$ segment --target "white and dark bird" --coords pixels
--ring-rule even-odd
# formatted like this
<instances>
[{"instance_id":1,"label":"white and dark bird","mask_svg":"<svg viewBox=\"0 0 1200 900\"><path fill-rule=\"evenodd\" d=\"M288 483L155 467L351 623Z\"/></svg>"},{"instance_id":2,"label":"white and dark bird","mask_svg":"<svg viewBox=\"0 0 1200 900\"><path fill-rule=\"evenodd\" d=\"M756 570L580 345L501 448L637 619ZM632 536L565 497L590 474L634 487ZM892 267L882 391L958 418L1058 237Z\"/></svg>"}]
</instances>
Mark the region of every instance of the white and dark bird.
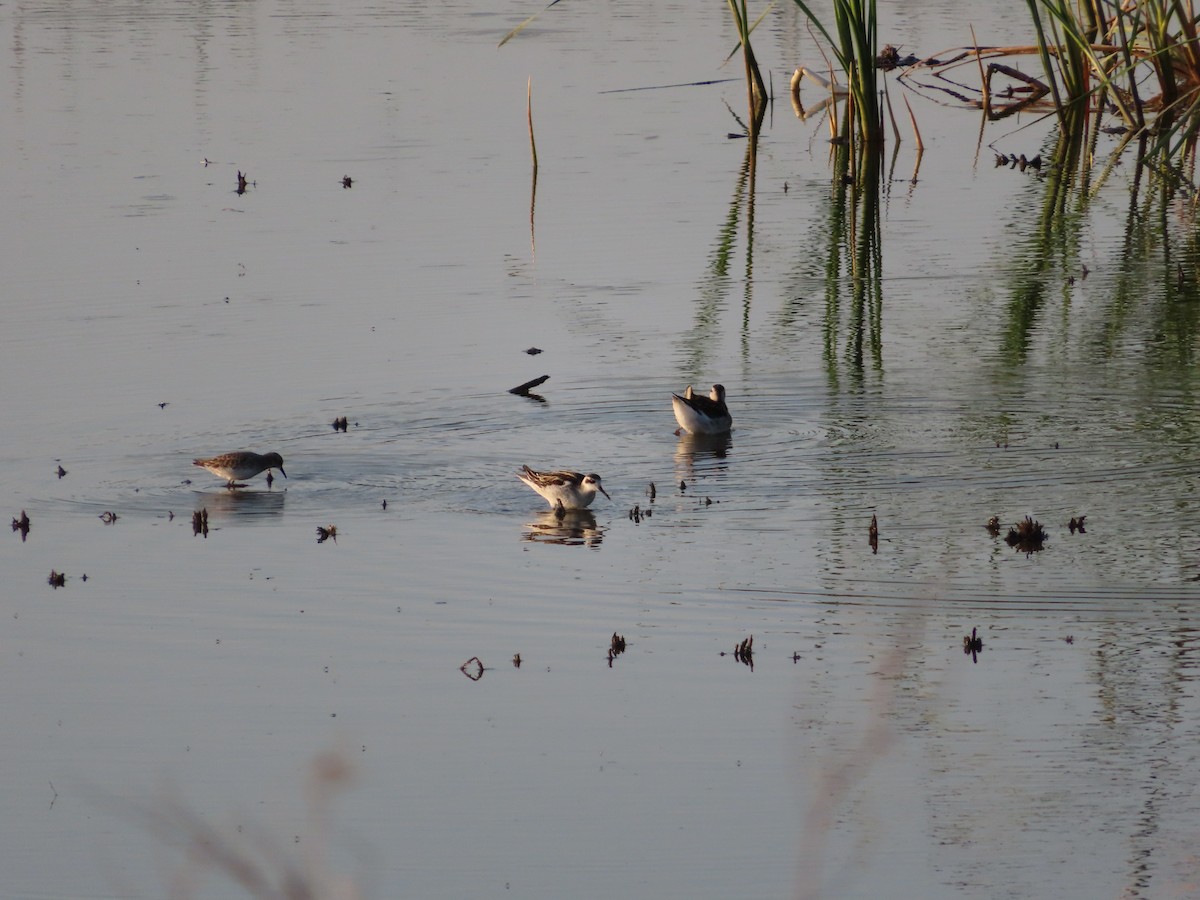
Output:
<instances>
[{"instance_id":1,"label":"white and dark bird","mask_svg":"<svg viewBox=\"0 0 1200 900\"><path fill-rule=\"evenodd\" d=\"M521 472L516 473L521 480L546 500L551 507L561 507L566 510L583 509L591 505L597 493L602 493L611 500L601 482L601 477L594 473L585 474L566 470L542 472L536 471L524 465Z\"/></svg>"},{"instance_id":2,"label":"white and dark bird","mask_svg":"<svg viewBox=\"0 0 1200 900\"><path fill-rule=\"evenodd\" d=\"M683 395L672 394L673 411L680 428L689 433L710 435L721 434L731 430L732 420L725 401L725 387L720 384L714 384L707 398L694 393L689 385Z\"/></svg>"}]
</instances>

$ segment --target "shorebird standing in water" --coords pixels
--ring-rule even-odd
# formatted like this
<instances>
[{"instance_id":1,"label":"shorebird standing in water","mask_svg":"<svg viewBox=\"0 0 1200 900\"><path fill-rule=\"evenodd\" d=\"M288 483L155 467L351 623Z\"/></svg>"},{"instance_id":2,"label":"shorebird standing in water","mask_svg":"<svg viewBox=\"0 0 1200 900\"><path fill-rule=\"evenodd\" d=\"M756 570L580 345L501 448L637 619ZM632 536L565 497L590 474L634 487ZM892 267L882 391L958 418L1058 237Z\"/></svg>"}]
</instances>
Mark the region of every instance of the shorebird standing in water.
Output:
<instances>
[{"instance_id":1,"label":"shorebird standing in water","mask_svg":"<svg viewBox=\"0 0 1200 900\"><path fill-rule=\"evenodd\" d=\"M526 465L516 476L546 500L551 507L561 507L566 510L587 508L592 503L597 493L602 493L611 500L601 483L601 477L594 473L586 474L570 471L537 472Z\"/></svg>"},{"instance_id":2,"label":"shorebird standing in water","mask_svg":"<svg viewBox=\"0 0 1200 900\"><path fill-rule=\"evenodd\" d=\"M245 486L242 482L266 470L277 468L283 476L287 477L283 467L282 457L277 453L259 454L247 451L231 452L208 458L198 458L194 460L194 465L201 467L226 480L229 488Z\"/></svg>"}]
</instances>

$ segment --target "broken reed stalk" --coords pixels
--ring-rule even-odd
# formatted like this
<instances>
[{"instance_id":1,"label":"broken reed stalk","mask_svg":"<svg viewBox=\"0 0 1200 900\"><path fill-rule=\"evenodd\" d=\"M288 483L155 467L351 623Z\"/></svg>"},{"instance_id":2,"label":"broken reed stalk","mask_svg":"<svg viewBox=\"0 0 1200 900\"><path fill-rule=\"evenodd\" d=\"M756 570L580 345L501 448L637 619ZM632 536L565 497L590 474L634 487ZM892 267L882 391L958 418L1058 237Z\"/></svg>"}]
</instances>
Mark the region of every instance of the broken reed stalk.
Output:
<instances>
[{"instance_id":1,"label":"broken reed stalk","mask_svg":"<svg viewBox=\"0 0 1200 900\"><path fill-rule=\"evenodd\" d=\"M983 108L986 112L990 106L990 96L989 85L984 73L981 57L976 52L975 57L981 83L981 97ZM972 24L970 27L972 38L972 43L975 48L978 48L978 41Z\"/></svg>"},{"instance_id":2,"label":"broken reed stalk","mask_svg":"<svg viewBox=\"0 0 1200 900\"><path fill-rule=\"evenodd\" d=\"M916 119L906 95L902 95L909 114L911 123L914 131L914 137L917 147L918 153L923 153L924 146Z\"/></svg>"},{"instance_id":3,"label":"broken reed stalk","mask_svg":"<svg viewBox=\"0 0 1200 900\"><path fill-rule=\"evenodd\" d=\"M531 95L531 88L532 80L530 75L527 85L527 117L532 159L532 167L535 178L538 170L538 163L532 118Z\"/></svg>"}]
</instances>

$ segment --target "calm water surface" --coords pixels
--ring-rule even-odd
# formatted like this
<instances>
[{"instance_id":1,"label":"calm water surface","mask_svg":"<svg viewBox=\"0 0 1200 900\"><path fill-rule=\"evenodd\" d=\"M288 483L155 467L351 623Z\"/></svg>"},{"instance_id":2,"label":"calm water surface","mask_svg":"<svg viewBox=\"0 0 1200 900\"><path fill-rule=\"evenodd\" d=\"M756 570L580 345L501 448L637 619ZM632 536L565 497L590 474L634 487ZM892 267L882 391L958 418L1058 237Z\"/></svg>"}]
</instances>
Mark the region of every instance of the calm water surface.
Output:
<instances>
[{"instance_id":1,"label":"calm water surface","mask_svg":"<svg viewBox=\"0 0 1200 900\"><path fill-rule=\"evenodd\" d=\"M13 897L242 896L204 846L246 856L276 884L290 866L331 896L1180 897L1195 894L1200 795L1196 771L1198 562L1196 300L1173 289L1176 258L1152 248L1189 227L1188 211L1168 206L1160 233L1129 210L1128 183L1112 182L1055 256L1038 239L1046 181L992 164L993 153L1045 150L1046 127L988 126L917 84L909 93L928 145L915 184L912 143L902 143L883 198L883 305L863 320L849 301L849 277L827 278L834 206L824 124L776 103L759 147L752 227L745 188L740 83L625 91L734 77L727 12L678 4L558 5L502 50L497 40L538 5L251 3L117 5L81 2L1 7L4 223L0 366L9 439L0 445L2 513L29 512L33 531L0 541L6 778L0 779L0 894ZM882 38L919 54L969 43L954 3L885 4ZM561 523L512 474L521 465L597 470L613 498ZM736 424L727 442L674 436L669 391L725 383ZM235 448L281 452L289 477L230 493L190 459ZM781 92L793 67L818 57L802 20L782 7L766 19L758 53ZM1047 527L1046 550L1025 556L982 527L1030 515ZM1023 21L976 19L981 42L1028 43ZM540 166L532 221L525 96L531 77ZM545 373L540 402L505 389ZM730 652L753 634L753 669ZM984 641L976 660L961 649L973 627ZM192 512L205 509L210 534L193 536ZM459 668L474 656L485 668L477 681ZM629 649L609 660L614 631Z\"/></svg>"}]
</instances>

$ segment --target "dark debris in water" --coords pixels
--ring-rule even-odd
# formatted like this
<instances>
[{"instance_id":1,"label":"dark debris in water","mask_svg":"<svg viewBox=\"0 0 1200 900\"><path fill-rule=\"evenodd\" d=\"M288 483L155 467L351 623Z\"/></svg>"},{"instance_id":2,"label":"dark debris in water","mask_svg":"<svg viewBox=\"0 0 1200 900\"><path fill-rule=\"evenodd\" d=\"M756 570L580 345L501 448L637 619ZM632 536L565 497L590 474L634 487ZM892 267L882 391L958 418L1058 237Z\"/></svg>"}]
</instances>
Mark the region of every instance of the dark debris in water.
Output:
<instances>
[{"instance_id":1,"label":"dark debris in water","mask_svg":"<svg viewBox=\"0 0 1200 900\"><path fill-rule=\"evenodd\" d=\"M1072 517L1068 524L1069 529L1071 534L1075 534L1078 530L1079 533L1086 533L1085 523L1086 515L1076 517Z\"/></svg>"},{"instance_id":2,"label":"dark debris in water","mask_svg":"<svg viewBox=\"0 0 1200 900\"><path fill-rule=\"evenodd\" d=\"M58 465L56 474L58 478L61 479L69 473L65 470L61 465Z\"/></svg>"},{"instance_id":3,"label":"dark debris in water","mask_svg":"<svg viewBox=\"0 0 1200 900\"><path fill-rule=\"evenodd\" d=\"M340 431L345 433L348 429L348 420L346 416L340 416L342 417L335 418L332 423L332 427L335 432Z\"/></svg>"},{"instance_id":4,"label":"dark debris in water","mask_svg":"<svg viewBox=\"0 0 1200 900\"><path fill-rule=\"evenodd\" d=\"M993 515L989 519L985 526L988 532L994 537L999 536L1001 528L999 516Z\"/></svg>"},{"instance_id":5,"label":"dark debris in water","mask_svg":"<svg viewBox=\"0 0 1200 900\"><path fill-rule=\"evenodd\" d=\"M737 661L742 663L747 666L753 671L754 664L753 649L753 634L736 644L732 654ZM727 654L723 651L720 656L724 656Z\"/></svg>"},{"instance_id":6,"label":"dark debris in water","mask_svg":"<svg viewBox=\"0 0 1200 900\"><path fill-rule=\"evenodd\" d=\"M611 639L610 646L607 657L608 665L612 669L613 662L616 657L624 653L626 649L626 639L621 635L614 631Z\"/></svg>"},{"instance_id":7,"label":"dark debris in water","mask_svg":"<svg viewBox=\"0 0 1200 900\"><path fill-rule=\"evenodd\" d=\"M48 578L48 583L51 587L56 589L65 586L65 573L60 573L52 569L52 570Z\"/></svg>"},{"instance_id":8,"label":"dark debris in water","mask_svg":"<svg viewBox=\"0 0 1200 900\"><path fill-rule=\"evenodd\" d=\"M23 543L26 539L28 534L31 529L31 523L25 511L26 510L22 510L20 518L12 518L12 528L13 532L21 532L21 537Z\"/></svg>"},{"instance_id":9,"label":"dark debris in water","mask_svg":"<svg viewBox=\"0 0 1200 900\"><path fill-rule=\"evenodd\" d=\"M524 351L527 354L532 356L537 355L543 352L543 350L534 346L532 346Z\"/></svg>"},{"instance_id":10,"label":"dark debris in water","mask_svg":"<svg viewBox=\"0 0 1200 900\"><path fill-rule=\"evenodd\" d=\"M1025 519L1010 528L1005 538L1006 544L1027 553L1042 551L1047 535L1041 524L1027 515Z\"/></svg>"},{"instance_id":11,"label":"dark debris in water","mask_svg":"<svg viewBox=\"0 0 1200 900\"><path fill-rule=\"evenodd\" d=\"M1042 159L1039 153L1031 158L1027 158L1024 154L1010 154L1008 155L997 153L995 160L995 168L1007 166L1011 169L1017 169L1023 173L1027 169L1032 169L1036 171L1040 171L1042 164Z\"/></svg>"},{"instance_id":12,"label":"dark debris in water","mask_svg":"<svg viewBox=\"0 0 1200 900\"><path fill-rule=\"evenodd\" d=\"M115 513L110 511L106 511L98 516L104 524L114 524L120 517Z\"/></svg>"},{"instance_id":13,"label":"dark debris in water","mask_svg":"<svg viewBox=\"0 0 1200 900\"><path fill-rule=\"evenodd\" d=\"M541 385L551 377L547 374L533 379L515 387L509 389L508 392L515 395L528 397L532 397L536 399L545 400L538 395L531 393L532 389Z\"/></svg>"},{"instance_id":14,"label":"dark debris in water","mask_svg":"<svg viewBox=\"0 0 1200 900\"><path fill-rule=\"evenodd\" d=\"M512 661L514 668L520 668L522 661L520 653L516 653L513 657Z\"/></svg>"},{"instance_id":15,"label":"dark debris in water","mask_svg":"<svg viewBox=\"0 0 1200 900\"><path fill-rule=\"evenodd\" d=\"M209 531L208 522L208 512L206 507L199 510L194 511L192 518L193 536L203 535L206 539Z\"/></svg>"},{"instance_id":16,"label":"dark debris in water","mask_svg":"<svg viewBox=\"0 0 1200 900\"><path fill-rule=\"evenodd\" d=\"M647 519L651 517L653 512L652 508L641 509L640 504L638 504L628 511L628 518L636 524L640 524L643 519Z\"/></svg>"},{"instance_id":17,"label":"dark debris in water","mask_svg":"<svg viewBox=\"0 0 1200 900\"><path fill-rule=\"evenodd\" d=\"M983 643L982 638L977 635L977 630L974 626L971 634L963 636L963 650L964 654L971 655L973 663L978 663L978 655L983 649Z\"/></svg>"},{"instance_id":18,"label":"dark debris in water","mask_svg":"<svg viewBox=\"0 0 1200 900\"><path fill-rule=\"evenodd\" d=\"M878 550L879 534L877 518L873 513L869 528L869 545L874 555Z\"/></svg>"},{"instance_id":19,"label":"dark debris in water","mask_svg":"<svg viewBox=\"0 0 1200 900\"><path fill-rule=\"evenodd\" d=\"M484 666L478 656L474 656L460 666L460 670L472 681L479 681L482 677L485 670Z\"/></svg>"},{"instance_id":20,"label":"dark debris in water","mask_svg":"<svg viewBox=\"0 0 1200 900\"><path fill-rule=\"evenodd\" d=\"M316 529L317 535L317 543L319 544L331 539L336 543L337 537L337 527L331 524L327 527L318 526Z\"/></svg>"},{"instance_id":21,"label":"dark debris in water","mask_svg":"<svg viewBox=\"0 0 1200 900\"><path fill-rule=\"evenodd\" d=\"M350 189L353 184L353 178L349 175L344 175L341 181L342 185L344 189Z\"/></svg>"}]
</instances>

